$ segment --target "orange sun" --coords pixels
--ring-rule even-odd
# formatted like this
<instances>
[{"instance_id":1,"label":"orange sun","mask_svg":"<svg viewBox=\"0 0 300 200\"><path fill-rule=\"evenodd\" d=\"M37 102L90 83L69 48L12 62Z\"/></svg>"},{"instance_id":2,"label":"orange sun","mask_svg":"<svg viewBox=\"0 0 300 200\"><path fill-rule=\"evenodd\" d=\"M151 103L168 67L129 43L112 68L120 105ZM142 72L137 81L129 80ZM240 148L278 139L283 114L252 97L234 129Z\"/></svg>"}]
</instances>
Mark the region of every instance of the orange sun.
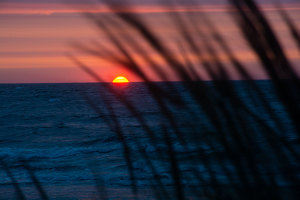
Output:
<instances>
[{"instance_id":1,"label":"orange sun","mask_svg":"<svg viewBox=\"0 0 300 200\"><path fill-rule=\"evenodd\" d=\"M111 82L116 83L128 83L129 81L126 77L122 76L118 76Z\"/></svg>"}]
</instances>

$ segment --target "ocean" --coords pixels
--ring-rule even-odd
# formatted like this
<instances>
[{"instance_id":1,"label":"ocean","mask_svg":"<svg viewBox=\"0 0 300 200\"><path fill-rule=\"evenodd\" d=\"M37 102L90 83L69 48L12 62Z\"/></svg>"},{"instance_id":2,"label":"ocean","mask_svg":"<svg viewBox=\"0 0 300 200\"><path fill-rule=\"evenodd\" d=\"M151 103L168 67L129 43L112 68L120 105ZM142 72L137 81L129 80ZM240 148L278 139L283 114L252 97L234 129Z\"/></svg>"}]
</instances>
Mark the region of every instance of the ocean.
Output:
<instances>
[{"instance_id":1,"label":"ocean","mask_svg":"<svg viewBox=\"0 0 300 200\"><path fill-rule=\"evenodd\" d=\"M134 199L132 188L136 188L138 198L143 199L154 199L160 196L164 199L165 191L173 200L179 184L185 195L191 199L201 199L218 192L216 185L229 187L224 198L234 194L231 199L238 199L236 190L244 185L248 187L259 186L286 188L293 187L300 179L299 166L300 140L294 118L290 116L285 104L281 100L271 81L229 81L220 83L208 82L203 83L161 82L153 84L163 92L152 92L146 83L113 84L109 83L39 84L0 84L0 199L17 199L16 188L20 188L23 196L28 199L41 199L44 191L49 199L95 199L102 195L110 199ZM294 190L284 192L293 196ZM295 91L294 96L300 95Z\"/></svg>"}]
</instances>

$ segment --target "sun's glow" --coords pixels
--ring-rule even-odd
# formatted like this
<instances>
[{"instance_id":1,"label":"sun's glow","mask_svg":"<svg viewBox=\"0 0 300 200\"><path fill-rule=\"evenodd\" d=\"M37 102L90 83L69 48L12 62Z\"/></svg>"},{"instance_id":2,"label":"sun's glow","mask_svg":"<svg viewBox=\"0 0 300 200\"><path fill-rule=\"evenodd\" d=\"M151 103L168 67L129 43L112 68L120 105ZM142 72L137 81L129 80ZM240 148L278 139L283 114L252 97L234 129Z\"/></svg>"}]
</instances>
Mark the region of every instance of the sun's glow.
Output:
<instances>
[{"instance_id":1,"label":"sun's glow","mask_svg":"<svg viewBox=\"0 0 300 200\"><path fill-rule=\"evenodd\" d=\"M118 76L111 82L116 83L128 83L129 81L126 77L122 76Z\"/></svg>"}]
</instances>

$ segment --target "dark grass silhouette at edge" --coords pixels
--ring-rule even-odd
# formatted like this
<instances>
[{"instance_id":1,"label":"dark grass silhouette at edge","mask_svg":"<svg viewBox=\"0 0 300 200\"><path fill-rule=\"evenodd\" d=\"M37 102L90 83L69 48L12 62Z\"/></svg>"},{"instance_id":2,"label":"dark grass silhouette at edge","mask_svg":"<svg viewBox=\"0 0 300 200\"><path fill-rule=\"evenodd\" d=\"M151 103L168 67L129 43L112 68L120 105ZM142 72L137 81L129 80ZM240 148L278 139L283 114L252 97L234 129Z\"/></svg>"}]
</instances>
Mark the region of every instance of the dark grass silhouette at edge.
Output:
<instances>
[{"instance_id":1,"label":"dark grass silhouette at edge","mask_svg":"<svg viewBox=\"0 0 300 200\"><path fill-rule=\"evenodd\" d=\"M144 149L142 142L137 138L131 141L137 148L139 153L151 171L152 178L149 182L156 199L185 199L191 196L210 199L296 199L300 196L299 159L299 150L289 143L284 137L285 131L278 116L271 108L265 95L252 79L243 63L239 61L214 26L203 13L170 13L169 17L173 20L182 41L176 41L184 61L175 58L172 51L161 39L138 15L128 12L120 12L119 9L130 4L118 5L106 2L114 12L111 16L105 15L87 14L88 18L96 23L99 29L104 32L114 46L117 54L97 42L97 49L80 44L74 45L78 48L91 54L111 61L120 64L143 80L145 85L159 108L164 120L165 124L161 124L160 132L154 132L135 104L108 84L105 85L106 89L127 107L149 138L149 143L159 149L158 144L162 137L167 150L156 153L156 158L167 158L169 166L169 173L173 183L171 191L163 182L155 166L154 161ZM233 13L241 32L269 76L278 98L282 103L298 138L300 133L299 112L299 80L279 41L265 16L253 0L230 0L230 4L237 10ZM184 101L180 96L170 94L165 90L172 90L176 94L176 89L172 83L166 82L166 88L151 81L144 69L133 57L133 53L139 52L144 60L161 80L169 81L169 76L154 59L150 57L135 37L125 30L122 36L116 34L112 28L120 28L125 26L130 27L156 52L163 58L169 68L182 82L192 98L198 103L208 120L215 128L217 132L208 134L200 131L199 127L191 127L194 135L199 135L193 143L199 146L194 156L187 160L193 167L189 176L197 181L197 185L188 185L183 183L183 177L187 176L180 168L182 160L178 157L174 144L179 143L183 146L185 152L192 152L189 143L190 135L182 135L177 119L169 108L170 103L181 108L185 108ZM249 80L249 95L252 100L261 102L271 119L278 128L271 127L256 113L251 110L239 98L236 94L236 88L229 82L230 78L225 65L217 54L213 41L215 41L243 79ZM103 96L102 100L112 116L102 118L118 137L123 149L123 155L127 165L131 183L132 192L137 200L139 196L139 186L137 182L137 174L133 166L132 148L116 114L110 102ZM30 166L30 161L20 161L29 174L33 184L39 193L41 199L48 199L49 197ZM300 36L295 25L284 10L279 10L280 14L289 29L291 36L300 49ZM26 199L20 186L9 168L1 158L0 164L12 182L18 199ZM99 199L106 199L109 195L105 189L105 182L91 169L95 178ZM103 79L84 63L74 57L69 56L75 63L98 82L103 82ZM200 66L210 75L215 91L210 90L203 78L197 71ZM257 129L267 141L268 151L257 144L253 135ZM228 183L225 185L218 179L213 167L212 161L216 162L222 170ZM91 100L87 94L82 94L93 110L103 117L103 109ZM208 156L200 145L204 139L211 149L215 149L216 153ZM186 55L188 49L196 55L200 65L196 66ZM284 187L280 185L274 176L274 166L281 177L288 184ZM196 166L202 163L209 175L208 179L204 178L203 173ZM219 154L214 145L216 143L223 147L224 154ZM195 17L201 22L201 26L190 23ZM212 36L213 40L203 31L203 27L207 28ZM234 170L229 170L226 166L226 162L230 162ZM263 160L258 160L256 156L257 151L262 155ZM189 34L186 30L194 30L197 36ZM275 163L270 161L269 151L275 159ZM207 54L213 59L207 60L203 54ZM272 170L268 174L260 170ZM255 122L256 126L250 123L250 119Z\"/></svg>"},{"instance_id":2,"label":"dark grass silhouette at edge","mask_svg":"<svg viewBox=\"0 0 300 200\"><path fill-rule=\"evenodd\" d=\"M91 20L95 22L99 29L105 33L117 50L117 55L98 43L98 50L81 45L76 46L94 55L106 58L125 67L142 79L155 100L168 124L172 127L172 131L167 131L163 124L161 128L165 138L165 143L168 147L167 155L170 165L170 173L176 193L163 196L163 199L175 198L184 200L187 194L181 178L180 161L176 155L172 139L168 136L173 133L178 141L189 151L189 145L186 140L181 134L175 119L166 104L171 103L171 99L165 96L168 92L163 92L156 84L151 82L141 66L134 60L133 53L137 52L145 52L139 42L125 30L122 36L116 34L111 28L122 27L122 22L138 33L145 42L163 58L167 65L183 82L193 98L202 106L208 119L216 127L218 136L216 142L222 145L238 176L239 184L234 183L231 172L225 167L225 159L220 156L216 155L215 159L223 169L229 181L228 188L219 182L208 157L199 148L197 160L189 161L196 164L192 174L199 182L199 187L192 191L198 196L198 191L204 197L212 199L296 199L300 192L296 189L299 184L299 170L291 163L290 156L299 164L299 149L294 149L288 142L281 138L283 133L271 127L252 111L238 98L234 87L226 80L230 80L226 67L218 56L216 50L208 36L201 27L190 23L193 17L197 17L210 32L237 71L243 79L249 80L253 79L244 66L235 56L225 41L205 15L200 13L194 13L184 16L180 13L171 13L170 18L174 20L178 32L184 40L184 44L177 42L186 63L183 63L174 57L173 53L155 32L149 28L138 15L127 12L120 12L123 5L116 5L106 2L115 13L115 16L105 16L87 15ZM255 3L247 0L243 1L231 0L231 4L236 10L234 14L241 32L251 48L258 57L264 70L269 76L276 91L276 94L284 106L295 129L299 135L299 81L277 38L268 21ZM290 187L284 188L278 184L273 175L263 174L260 168L271 169L270 163L264 162L257 164L254 148L266 154L265 150L257 145L251 136L253 129L247 120L241 120L245 115L255 120L259 127L279 165L280 174L288 183ZM215 95L207 89L200 74L196 72L196 68L185 54L186 50L182 46L190 48L198 57L200 65L205 68L212 79L219 95L224 98L215 99ZM143 128L149 135L154 146L157 140L156 133L152 133L149 126L145 123L143 117L130 102L111 88L107 88L122 102L127 106L136 119L140 121ZM253 81L251 85L252 99L262 102L274 122L279 126L281 122L272 110L260 88ZM146 54L142 53L143 59L162 80L169 80L168 76L153 59ZM299 35L295 26L284 11L280 10L281 15L288 27L294 40L299 44ZM203 162L210 176L210 182L205 181L196 167L197 162ZM84 64L79 62L75 59L78 65L99 81L103 80ZM132 170L131 163L127 163L131 176L133 191L136 195L135 174ZM191 35L185 30L195 29L198 39ZM203 53L209 54L213 59L208 61L204 59ZM154 182L161 186L161 182L157 176L153 176ZM167 193L163 186L156 193ZM228 139L232 140L237 149L233 149ZM223 118L230 119L224 127ZM128 158L128 150L124 149L124 156ZM180 102L172 102L181 106L180 99L176 98ZM200 40L204 46L198 46ZM144 153L144 159L150 160ZM220 99L227 99L226 104ZM152 173L156 175L155 168ZM167 85L172 89L172 84ZM238 125L236 119L240 120Z\"/></svg>"}]
</instances>

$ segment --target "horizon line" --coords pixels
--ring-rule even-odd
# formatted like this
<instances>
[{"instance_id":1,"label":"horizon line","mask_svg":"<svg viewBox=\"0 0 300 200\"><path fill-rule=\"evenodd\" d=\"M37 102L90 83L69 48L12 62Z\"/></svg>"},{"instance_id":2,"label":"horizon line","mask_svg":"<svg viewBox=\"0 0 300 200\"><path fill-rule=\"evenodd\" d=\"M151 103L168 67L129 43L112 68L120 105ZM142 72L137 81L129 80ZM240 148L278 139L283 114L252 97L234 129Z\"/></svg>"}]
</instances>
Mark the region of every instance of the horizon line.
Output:
<instances>
[{"instance_id":1,"label":"horizon line","mask_svg":"<svg viewBox=\"0 0 300 200\"><path fill-rule=\"evenodd\" d=\"M18 85L25 84L23 85L30 84L85 84L102 83L108 83L115 84L110 81L97 82L95 81L96 82L90 81L92 82L29 82L21 83L23 82L9 83L1 83L0 81L0 85ZM221 80L198 80L192 81L194 80L188 81L148 81L151 82L155 83L164 82L207 82L230 81L272 81L272 79L239 79L225 80L219 79ZM131 81L127 83L124 84L137 83L148 83L144 81ZM282 79L282 81L289 81L292 79Z\"/></svg>"}]
</instances>

